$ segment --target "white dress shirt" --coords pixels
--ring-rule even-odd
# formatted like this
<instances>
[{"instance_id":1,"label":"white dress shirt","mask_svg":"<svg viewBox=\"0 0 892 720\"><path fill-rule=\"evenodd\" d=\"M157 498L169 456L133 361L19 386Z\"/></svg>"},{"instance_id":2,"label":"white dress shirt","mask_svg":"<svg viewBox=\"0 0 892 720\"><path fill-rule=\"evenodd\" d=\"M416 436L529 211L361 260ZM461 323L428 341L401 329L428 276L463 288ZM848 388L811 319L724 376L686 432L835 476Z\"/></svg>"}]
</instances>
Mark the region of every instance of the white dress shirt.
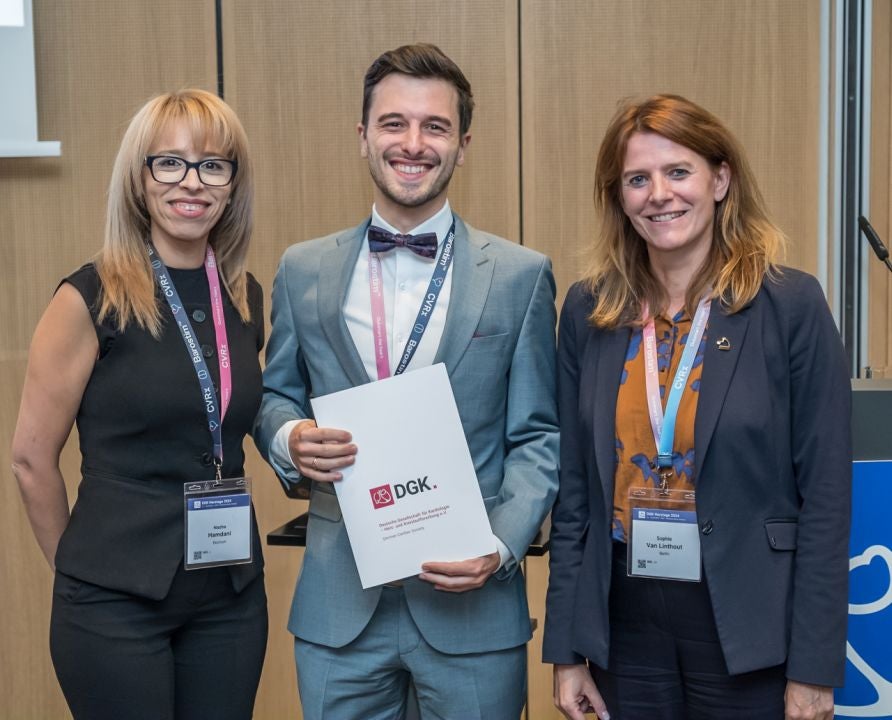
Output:
<instances>
[{"instance_id":1,"label":"white dress shirt","mask_svg":"<svg viewBox=\"0 0 892 720\"><path fill-rule=\"evenodd\" d=\"M405 248L396 248L388 252L378 254L380 260L391 375L395 371L416 321L418 312L429 287L436 260L422 257ZM366 236L353 271L343 310L346 324L368 374L372 380L378 380L373 338L369 278L370 253ZM452 269L450 265L438 299L424 334L406 371L431 365L441 340L451 293ZM448 201L441 210L428 220L411 230L408 234L435 233L438 240L438 254L454 221ZM373 205L371 223L392 233L400 232L379 215Z\"/></svg>"},{"instance_id":2,"label":"white dress shirt","mask_svg":"<svg viewBox=\"0 0 892 720\"><path fill-rule=\"evenodd\" d=\"M378 254L380 261L387 333L387 344L391 375L397 367L429 286L436 260L422 257L406 248L396 248L388 252ZM378 379L373 337L369 273L370 253L366 234L351 276L343 310L345 322L368 375L373 381ZM405 372L432 364L442 337L451 293L452 269L451 264L424 334ZM453 223L453 214L448 200L442 209L408 233L414 235L430 232L437 234L439 252ZM276 467L296 470L287 444L292 430L301 421L293 419L280 428L270 446L270 455ZM400 232L381 217L373 205L370 223L394 233ZM494 535L502 566L511 558L509 549Z\"/></svg>"}]
</instances>

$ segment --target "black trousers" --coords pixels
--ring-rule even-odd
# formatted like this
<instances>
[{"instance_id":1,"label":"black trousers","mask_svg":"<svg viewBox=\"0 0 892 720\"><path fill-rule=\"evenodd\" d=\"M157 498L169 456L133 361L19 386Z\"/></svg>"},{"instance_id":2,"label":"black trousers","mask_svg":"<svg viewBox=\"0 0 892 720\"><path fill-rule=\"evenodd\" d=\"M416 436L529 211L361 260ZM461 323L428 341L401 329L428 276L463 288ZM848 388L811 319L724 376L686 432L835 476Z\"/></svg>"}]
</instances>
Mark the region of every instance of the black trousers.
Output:
<instances>
[{"instance_id":1,"label":"black trousers","mask_svg":"<svg viewBox=\"0 0 892 720\"><path fill-rule=\"evenodd\" d=\"M58 679L75 720L250 720L265 653L268 627L266 594L262 574L239 594L234 592L226 567L185 572L181 566L165 599L156 602L87 583L56 572L50 632L50 649Z\"/></svg>"},{"instance_id":2,"label":"black trousers","mask_svg":"<svg viewBox=\"0 0 892 720\"><path fill-rule=\"evenodd\" d=\"M626 545L615 542L610 597L610 649L607 670L592 666L592 673L612 720L783 720L786 682L783 665L734 676L729 675L720 644L706 581L696 583L628 577L626 573Z\"/></svg>"}]
</instances>

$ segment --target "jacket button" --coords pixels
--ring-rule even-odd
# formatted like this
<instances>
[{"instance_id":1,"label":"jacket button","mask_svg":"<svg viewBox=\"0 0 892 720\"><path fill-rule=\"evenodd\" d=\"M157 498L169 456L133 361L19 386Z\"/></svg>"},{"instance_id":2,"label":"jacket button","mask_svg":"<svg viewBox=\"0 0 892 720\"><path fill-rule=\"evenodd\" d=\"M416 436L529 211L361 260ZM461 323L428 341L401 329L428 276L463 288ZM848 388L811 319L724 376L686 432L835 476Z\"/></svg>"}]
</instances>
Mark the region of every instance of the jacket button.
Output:
<instances>
[{"instance_id":1,"label":"jacket button","mask_svg":"<svg viewBox=\"0 0 892 720\"><path fill-rule=\"evenodd\" d=\"M211 346L204 343L201 347L203 356L206 358L210 358L214 356L215 352L214 348Z\"/></svg>"},{"instance_id":2,"label":"jacket button","mask_svg":"<svg viewBox=\"0 0 892 720\"><path fill-rule=\"evenodd\" d=\"M201 456L200 460L202 465L209 466L213 464L213 458L210 453L205 452Z\"/></svg>"},{"instance_id":3,"label":"jacket button","mask_svg":"<svg viewBox=\"0 0 892 720\"><path fill-rule=\"evenodd\" d=\"M192 313L192 319L196 322L200 323L204 321L206 317L206 315L204 311L200 309L195 309Z\"/></svg>"},{"instance_id":4,"label":"jacket button","mask_svg":"<svg viewBox=\"0 0 892 720\"><path fill-rule=\"evenodd\" d=\"M701 531L703 535L708 535L712 532L714 528L712 520L707 520L702 526Z\"/></svg>"}]
</instances>

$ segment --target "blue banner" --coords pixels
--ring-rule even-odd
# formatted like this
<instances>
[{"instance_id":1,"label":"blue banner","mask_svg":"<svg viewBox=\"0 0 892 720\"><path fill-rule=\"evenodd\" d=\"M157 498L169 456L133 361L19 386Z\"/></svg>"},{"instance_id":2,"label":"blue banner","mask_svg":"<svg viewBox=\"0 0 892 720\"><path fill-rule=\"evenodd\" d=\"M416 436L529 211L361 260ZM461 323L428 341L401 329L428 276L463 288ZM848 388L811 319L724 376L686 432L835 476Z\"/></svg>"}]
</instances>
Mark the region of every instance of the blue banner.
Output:
<instances>
[{"instance_id":1,"label":"blue banner","mask_svg":"<svg viewBox=\"0 0 892 720\"><path fill-rule=\"evenodd\" d=\"M835 692L836 718L843 719L853 718L892 719L892 521L892 461L854 462L852 522L850 545L850 579L847 657L845 686Z\"/></svg>"}]
</instances>

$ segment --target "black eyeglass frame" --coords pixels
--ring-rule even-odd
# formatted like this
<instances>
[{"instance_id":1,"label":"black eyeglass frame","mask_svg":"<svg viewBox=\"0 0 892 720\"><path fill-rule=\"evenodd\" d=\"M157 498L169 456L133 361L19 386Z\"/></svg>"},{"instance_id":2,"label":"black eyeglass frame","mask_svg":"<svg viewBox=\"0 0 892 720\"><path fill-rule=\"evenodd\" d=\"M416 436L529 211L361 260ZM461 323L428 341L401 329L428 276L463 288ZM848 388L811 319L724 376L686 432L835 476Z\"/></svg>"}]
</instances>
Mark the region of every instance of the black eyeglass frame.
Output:
<instances>
[{"instance_id":1,"label":"black eyeglass frame","mask_svg":"<svg viewBox=\"0 0 892 720\"><path fill-rule=\"evenodd\" d=\"M200 161L192 162L178 156L172 155L153 155L145 157L144 165L148 168L153 179L157 182L163 184L177 184L182 182L186 177L191 169L195 169L200 182L209 187L226 187L232 183L238 171L238 161L225 158L206 158ZM160 158L170 158L180 161L185 164L185 169L182 175L178 180L172 181L163 181L158 179L154 173L153 162ZM232 173L228 181L223 184L216 184L208 183L202 178L201 169L201 165L209 161L213 161L229 163L232 167Z\"/></svg>"}]
</instances>

